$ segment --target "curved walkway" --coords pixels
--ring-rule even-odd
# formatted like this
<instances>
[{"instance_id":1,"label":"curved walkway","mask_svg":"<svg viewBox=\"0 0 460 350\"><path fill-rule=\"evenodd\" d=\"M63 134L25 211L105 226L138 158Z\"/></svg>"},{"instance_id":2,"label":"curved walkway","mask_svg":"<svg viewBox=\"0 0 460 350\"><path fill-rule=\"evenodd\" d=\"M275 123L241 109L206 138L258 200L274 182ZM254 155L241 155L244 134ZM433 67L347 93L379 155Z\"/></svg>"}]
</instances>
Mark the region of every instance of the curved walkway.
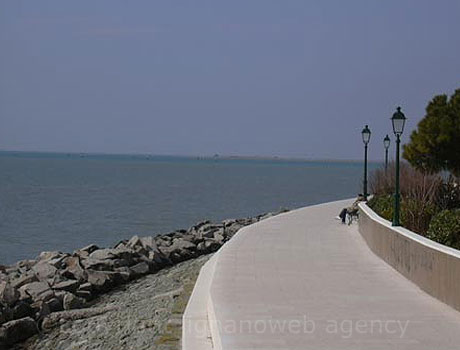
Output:
<instances>
[{"instance_id":1,"label":"curved walkway","mask_svg":"<svg viewBox=\"0 0 460 350\"><path fill-rule=\"evenodd\" d=\"M460 313L426 294L371 252L358 232L356 224L347 226L334 219L341 208L350 204L348 200L303 208L268 219L244 228L214 256L205 290L201 295L202 300L206 299L206 310L200 309L208 318L208 347L215 349L438 349L457 349L460 345ZM186 350L193 348L185 345Z\"/></svg>"}]
</instances>

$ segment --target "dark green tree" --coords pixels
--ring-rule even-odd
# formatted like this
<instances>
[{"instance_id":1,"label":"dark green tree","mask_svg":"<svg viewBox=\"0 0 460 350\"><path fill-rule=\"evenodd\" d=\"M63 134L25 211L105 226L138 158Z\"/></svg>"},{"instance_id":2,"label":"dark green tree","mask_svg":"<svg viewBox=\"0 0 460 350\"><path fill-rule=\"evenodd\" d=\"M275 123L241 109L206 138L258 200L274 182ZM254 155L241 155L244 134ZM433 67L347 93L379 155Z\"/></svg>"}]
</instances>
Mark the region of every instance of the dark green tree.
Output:
<instances>
[{"instance_id":1,"label":"dark green tree","mask_svg":"<svg viewBox=\"0 0 460 350\"><path fill-rule=\"evenodd\" d=\"M443 170L447 170L456 176L460 176L460 89L457 89L453 95L449 99L447 95L442 95L436 96L431 100L426 109L426 115L419 123L416 130L413 131L410 137L410 142L403 147L403 157L413 166L419 170L430 173L434 173Z\"/></svg>"}]
</instances>

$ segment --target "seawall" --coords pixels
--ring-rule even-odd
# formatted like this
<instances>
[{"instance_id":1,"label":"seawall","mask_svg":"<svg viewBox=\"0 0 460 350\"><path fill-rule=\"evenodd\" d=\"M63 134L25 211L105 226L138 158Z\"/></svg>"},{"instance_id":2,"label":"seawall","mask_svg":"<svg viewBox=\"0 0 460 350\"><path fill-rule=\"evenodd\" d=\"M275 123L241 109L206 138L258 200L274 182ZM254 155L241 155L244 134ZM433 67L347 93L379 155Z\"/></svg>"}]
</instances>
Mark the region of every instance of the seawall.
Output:
<instances>
[{"instance_id":1,"label":"seawall","mask_svg":"<svg viewBox=\"0 0 460 350\"><path fill-rule=\"evenodd\" d=\"M359 229L360 233L371 250L400 273L430 295L460 311L460 251L440 244L419 235L402 227L393 227L390 222L380 217L365 204L361 202L360 207Z\"/></svg>"}]
</instances>

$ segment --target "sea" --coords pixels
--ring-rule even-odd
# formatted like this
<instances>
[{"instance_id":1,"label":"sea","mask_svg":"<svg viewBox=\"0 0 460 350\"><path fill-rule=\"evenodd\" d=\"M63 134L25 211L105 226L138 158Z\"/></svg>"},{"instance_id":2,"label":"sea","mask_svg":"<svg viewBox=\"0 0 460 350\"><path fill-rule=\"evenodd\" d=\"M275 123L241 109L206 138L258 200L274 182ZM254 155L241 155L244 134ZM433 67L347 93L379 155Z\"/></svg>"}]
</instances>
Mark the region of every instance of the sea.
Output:
<instances>
[{"instance_id":1,"label":"sea","mask_svg":"<svg viewBox=\"0 0 460 350\"><path fill-rule=\"evenodd\" d=\"M282 159L256 159L212 157L185 157L163 156L9 152L0 152L0 264L12 264L19 260L35 258L42 251L58 251L69 252L89 244L94 243L101 247L108 247L134 235L155 235L189 227L202 220L219 220L252 216L285 208L292 209L319 203L353 197L361 190L363 175L363 162L286 160ZM381 165L376 163L370 163L370 170Z\"/></svg>"}]
</instances>

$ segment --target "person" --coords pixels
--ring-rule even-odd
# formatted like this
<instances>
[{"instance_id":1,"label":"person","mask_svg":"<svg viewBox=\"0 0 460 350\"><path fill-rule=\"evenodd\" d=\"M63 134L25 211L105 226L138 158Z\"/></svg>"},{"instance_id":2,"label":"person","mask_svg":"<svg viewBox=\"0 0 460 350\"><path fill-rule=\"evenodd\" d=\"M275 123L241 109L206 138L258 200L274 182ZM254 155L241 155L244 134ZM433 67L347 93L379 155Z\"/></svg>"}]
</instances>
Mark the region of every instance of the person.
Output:
<instances>
[{"instance_id":1,"label":"person","mask_svg":"<svg viewBox=\"0 0 460 350\"><path fill-rule=\"evenodd\" d=\"M336 218L342 221L342 223L345 223L347 213L350 213L358 210L358 205L361 201L365 201L365 197L361 194L358 194L358 197L350 207L343 208L338 217Z\"/></svg>"}]
</instances>

